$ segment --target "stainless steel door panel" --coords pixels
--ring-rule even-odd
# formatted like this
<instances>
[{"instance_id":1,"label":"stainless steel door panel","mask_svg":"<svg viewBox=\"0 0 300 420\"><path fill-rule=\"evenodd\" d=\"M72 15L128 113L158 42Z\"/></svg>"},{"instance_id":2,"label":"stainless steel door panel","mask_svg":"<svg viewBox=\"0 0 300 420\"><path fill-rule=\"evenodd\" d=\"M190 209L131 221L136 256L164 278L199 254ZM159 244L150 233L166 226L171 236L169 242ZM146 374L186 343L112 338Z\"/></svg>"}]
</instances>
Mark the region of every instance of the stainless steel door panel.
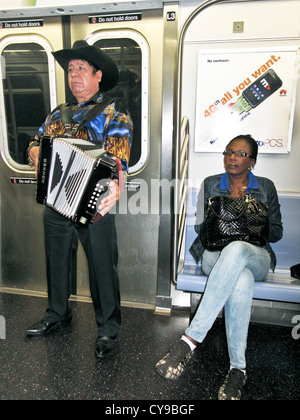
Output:
<instances>
[{"instance_id":1,"label":"stainless steel door panel","mask_svg":"<svg viewBox=\"0 0 300 420\"><path fill-rule=\"evenodd\" d=\"M135 305L150 305L154 307L156 298L157 274L157 258L159 223L159 215L150 215L151 200L159 201L159 191L155 196L147 197L149 205L149 214L125 215L121 214L116 216L119 251L119 271L122 301ZM145 38L149 45L150 55L150 126L150 158L145 168L138 174L128 178L129 183L138 178L146 182L149 186L149 194L152 179L160 179L161 119L162 77L163 21L163 10L154 11L143 11L142 20L131 24L109 24L89 25L87 16L72 17L71 26L72 42L77 39L86 39L98 31L119 31L123 28L137 31ZM80 249L78 270L77 293L86 296L89 292L87 268L82 250ZM128 192L128 201L135 193Z\"/></svg>"},{"instance_id":2,"label":"stainless steel door panel","mask_svg":"<svg viewBox=\"0 0 300 420\"><path fill-rule=\"evenodd\" d=\"M35 203L35 185L13 185L9 178L17 176L34 177L33 171L26 165L20 165L12 160L9 168L5 161L3 140L7 139L7 133L1 132L2 141L0 165L0 205L1 217L0 222L1 244L1 268L0 285L7 288L47 291L43 231L43 207ZM29 43L35 38L39 37L47 42L53 50L62 49L62 41L61 18L44 18L43 27L33 29L28 28L12 30L2 29L1 33L0 44L9 42L10 44ZM64 81L60 74L55 79L55 75L51 74L51 78L56 82L58 92L64 91ZM56 97L56 86L51 85L50 98ZM25 64L20 61L14 70L17 75L19 67L30 65L30 62ZM29 104L21 110L25 114ZM56 106L55 101L51 100L51 106ZM24 90L25 86L21 84L19 89ZM58 100L63 100L62 95L58 95ZM4 111L1 117L3 122L5 118Z\"/></svg>"}]
</instances>

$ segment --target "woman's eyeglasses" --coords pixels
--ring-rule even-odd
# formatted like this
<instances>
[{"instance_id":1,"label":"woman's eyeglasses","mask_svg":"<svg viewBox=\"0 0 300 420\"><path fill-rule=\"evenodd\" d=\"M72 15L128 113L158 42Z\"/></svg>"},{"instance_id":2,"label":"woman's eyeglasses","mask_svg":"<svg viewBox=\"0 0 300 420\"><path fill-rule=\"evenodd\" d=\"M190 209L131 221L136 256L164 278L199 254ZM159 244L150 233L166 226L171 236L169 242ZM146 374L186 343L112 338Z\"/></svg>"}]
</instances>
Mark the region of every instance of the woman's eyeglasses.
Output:
<instances>
[{"instance_id":1,"label":"woman's eyeglasses","mask_svg":"<svg viewBox=\"0 0 300 420\"><path fill-rule=\"evenodd\" d=\"M231 157L233 153L236 157L240 158L244 157L248 157L254 159L254 157L250 155L243 151L234 151L236 152L229 150L228 151L224 151L223 154L225 156Z\"/></svg>"}]
</instances>

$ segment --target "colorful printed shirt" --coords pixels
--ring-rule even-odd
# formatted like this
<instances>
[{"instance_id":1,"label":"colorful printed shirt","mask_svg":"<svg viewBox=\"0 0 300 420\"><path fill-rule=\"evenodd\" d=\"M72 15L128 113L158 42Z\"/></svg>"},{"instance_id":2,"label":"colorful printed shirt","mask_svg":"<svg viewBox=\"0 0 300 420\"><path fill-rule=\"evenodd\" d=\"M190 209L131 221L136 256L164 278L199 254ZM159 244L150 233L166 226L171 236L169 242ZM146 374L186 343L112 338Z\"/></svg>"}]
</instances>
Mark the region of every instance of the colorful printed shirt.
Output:
<instances>
[{"instance_id":1,"label":"colorful printed shirt","mask_svg":"<svg viewBox=\"0 0 300 420\"><path fill-rule=\"evenodd\" d=\"M130 151L132 143L133 129L133 124L130 115L120 112L116 109L115 102L108 106L93 120L87 123L83 128L76 132L74 137L92 141L97 144L102 148L116 156L122 161L123 169L127 172L130 155ZM56 108L48 117L40 128L34 140L29 144L29 149L39 145L40 138L44 135L53 136L63 136L66 131L65 127L61 121L60 109ZM73 120L72 125L79 124L91 109L98 103L103 102L103 94L98 93L88 101L80 104L71 104Z\"/></svg>"}]
</instances>

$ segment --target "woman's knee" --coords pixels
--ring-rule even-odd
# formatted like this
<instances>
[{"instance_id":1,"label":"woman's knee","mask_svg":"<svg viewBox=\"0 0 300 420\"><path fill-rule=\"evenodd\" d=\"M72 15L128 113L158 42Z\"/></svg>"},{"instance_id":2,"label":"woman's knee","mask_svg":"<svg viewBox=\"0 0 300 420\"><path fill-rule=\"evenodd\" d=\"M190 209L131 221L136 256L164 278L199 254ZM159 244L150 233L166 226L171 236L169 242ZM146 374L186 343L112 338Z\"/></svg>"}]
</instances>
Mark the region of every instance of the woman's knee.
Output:
<instances>
[{"instance_id":1,"label":"woman's knee","mask_svg":"<svg viewBox=\"0 0 300 420\"><path fill-rule=\"evenodd\" d=\"M246 257L251 251L251 244L241 241L236 241L229 244L223 249L222 253L226 255L230 255L230 257L232 257L236 256L236 258L239 258L245 255Z\"/></svg>"}]
</instances>

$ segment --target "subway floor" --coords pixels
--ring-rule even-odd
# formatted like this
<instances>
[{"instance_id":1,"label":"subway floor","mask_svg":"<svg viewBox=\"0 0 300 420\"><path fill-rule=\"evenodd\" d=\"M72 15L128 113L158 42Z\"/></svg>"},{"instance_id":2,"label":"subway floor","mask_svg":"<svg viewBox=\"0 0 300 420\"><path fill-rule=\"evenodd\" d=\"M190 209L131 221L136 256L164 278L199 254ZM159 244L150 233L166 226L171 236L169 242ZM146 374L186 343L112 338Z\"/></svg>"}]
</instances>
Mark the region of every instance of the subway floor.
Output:
<instances>
[{"instance_id":1,"label":"subway floor","mask_svg":"<svg viewBox=\"0 0 300 420\"><path fill-rule=\"evenodd\" d=\"M181 378L174 382L167 381L159 377L154 368L157 361L165 355L171 343L179 337L188 325L188 313L182 310L174 310L171 316L156 315L150 310L122 308L123 318L118 347L118 353L111 359L104 361L96 361L94 354L94 345L97 335L92 303L72 302L73 318L71 326L44 337L27 338L24 333L25 328L41 319L47 304L46 298L0 293L0 315L6 319L6 338L0 340L0 400L129 400L133 401L146 400L181 401L216 400L218 392L227 372L229 364L223 320L217 320L203 344L199 345L191 362ZM300 340L292 339L292 328L251 324L249 332L247 355L248 379L243 391L242 400L300 400Z\"/></svg>"}]
</instances>

